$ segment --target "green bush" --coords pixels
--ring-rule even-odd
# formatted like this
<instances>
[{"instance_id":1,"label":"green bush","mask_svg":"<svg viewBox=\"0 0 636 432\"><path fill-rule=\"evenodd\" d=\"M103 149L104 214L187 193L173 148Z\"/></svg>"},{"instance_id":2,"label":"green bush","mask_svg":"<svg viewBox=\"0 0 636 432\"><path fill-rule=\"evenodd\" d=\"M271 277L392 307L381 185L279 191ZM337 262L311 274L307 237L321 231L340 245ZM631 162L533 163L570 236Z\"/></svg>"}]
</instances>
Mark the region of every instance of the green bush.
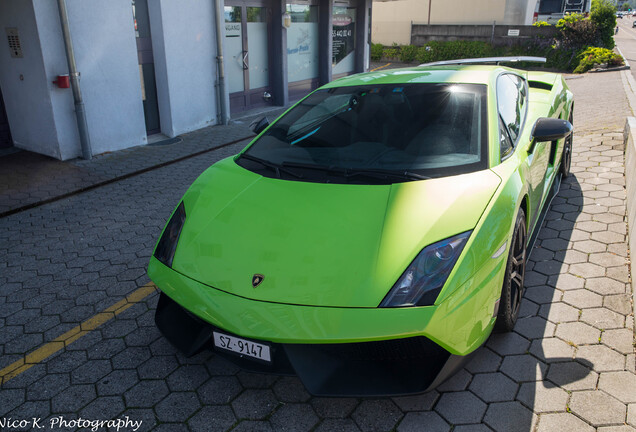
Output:
<instances>
[{"instance_id":1,"label":"green bush","mask_svg":"<svg viewBox=\"0 0 636 432\"><path fill-rule=\"evenodd\" d=\"M381 60L383 53L384 48L382 44L372 44L371 47L371 51L370 55L372 60Z\"/></svg>"},{"instance_id":2,"label":"green bush","mask_svg":"<svg viewBox=\"0 0 636 432\"><path fill-rule=\"evenodd\" d=\"M399 56L400 61L405 63L409 63L413 62L416 58L417 51L417 47L413 45L409 45L405 46L401 46Z\"/></svg>"},{"instance_id":3,"label":"green bush","mask_svg":"<svg viewBox=\"0 0 636 432\"><path fill-rule=\"evenodd\" d=\"M559 47L566 48L580 49L589 46L598 46L602 44L601 33L597 24L591 20L586 18L581 14L569 14L558 22L557 26L559 33L557 40Z\"/></svg>"},{"instance_id":4,"label":"green bush","mask_svg":"<svg viewBox=\"0 0 636 432\"><path fill-rule=\"evenodd\" d=\"M473 41L448 41L444 42L438 41L432 41L417 50L416 59L419 63L426 63L435 61L439 61L455 59L487 57L493 55L493 48L487 42Z\"/></svg>"},{"instance_id":5,"label":"green bush","mask_svg":"<svg viewBox=\"0 0 636 432\"><path fill-rule=\"evenodd\" d=\"M550 26L552 25L545 21L538 21L532 24L532 25L536 27L545 27Z\"/></svg>"},{"instance_id":6,"label":"green bush","mask_svg":"<svg viewBox=\"0 0 636 432\"><path fill-rule=\"evenodd\" d=\"M574 73L583 73L593 68L595 64L606 64L609 66L619 66L624 64L623 58L619 55L608 49L599 47L589 47L578 55L579 61L578 66L574 69Z\"/></svg>"},{"instance_id":7,"label":"green bush","mask_svg":"<svg viewBox=\"0 0 636 432\"><path fill-rule=\"evenodd\" d=\"M399 54L399 48L393 47L391 48L387 48L383 49L382 58L394 60L398 58Z\"/></svg>"},{"instance_id":8,"label":"green bush","mask_svg":"<svg viewBox=\"0 0 636 432\"><path fill-rule=\"evenodd\" d=\"M592 0L592 3L590 16L590 20L596 24L600 34L602 46L611 50L615 46L613 37L616 26L616 9L612 3L608 0Z\"/></svg>"}]
</instances>

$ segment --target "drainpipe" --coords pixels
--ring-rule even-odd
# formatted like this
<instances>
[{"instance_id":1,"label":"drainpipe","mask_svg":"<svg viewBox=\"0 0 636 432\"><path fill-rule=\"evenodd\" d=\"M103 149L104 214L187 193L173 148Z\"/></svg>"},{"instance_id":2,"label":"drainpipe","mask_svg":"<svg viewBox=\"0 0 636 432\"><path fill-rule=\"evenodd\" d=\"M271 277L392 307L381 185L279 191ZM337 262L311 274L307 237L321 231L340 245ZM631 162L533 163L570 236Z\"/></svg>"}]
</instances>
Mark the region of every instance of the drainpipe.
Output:
<instances>
[{"instance_id":1,"label":"drainpipe","mask_svg":"<svg viewBox=\"0 0 636 432\"><path fill-rule=\"evenodd\" d=\"M65 0L58 0L58 5L63 35L70 78L75 104L75 110L81 147L82 151L82 158L86 160L90 160L92 156L91 146L87 126L85 112L79 82L80 74L77 70L72 41L70 33L68 17Z\"/></svg>"},{"instance_id":2,"label":"drainpipe","mask_svg":"<svg viewBox=\"0 0 636 432\"><path fill-rule=\"evenodd\" d=\"M223 22L223 16L224 8L223 10L222 0L215 0L216 29L217 49L217 57L218 81L217 96L219 101L221 120L221 124L226 125L227 123L227 110L225 97L226 91L224 66L223 57L223 42L224 34L222 30Z\"/></svg>"}]
</instances>

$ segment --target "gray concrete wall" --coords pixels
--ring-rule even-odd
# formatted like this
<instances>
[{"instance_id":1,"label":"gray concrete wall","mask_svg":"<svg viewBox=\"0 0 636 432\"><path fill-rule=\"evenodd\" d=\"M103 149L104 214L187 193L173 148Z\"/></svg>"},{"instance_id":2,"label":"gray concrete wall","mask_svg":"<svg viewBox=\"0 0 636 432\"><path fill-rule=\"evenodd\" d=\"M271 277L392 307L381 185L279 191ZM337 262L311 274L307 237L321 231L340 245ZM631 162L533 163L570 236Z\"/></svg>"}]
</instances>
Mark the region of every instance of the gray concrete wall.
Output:
<instances>
[{"instance_id":1,"label":"gray concrete wall","mask_svg":"<svg viewBox=\"0 0 636 432\"><path fill-rule=\"evenodd\" d=\"M190 0L185 8L182 0L161 0L148 2L160 115L161 129L164 134L171 137L217 123L217 92L215 86L217 79L215 21L214 0Z\"/></svg>"},{"instance_id":2,"label":"gray concrete wall","mask_svg":"<svg viewBox=\"0 0 636 432\"><path fill-rule=\"evenodd\" d=\"M0 53L0 85L3 95L13 140L16 147L58 158L61 157L51 98L51 92L61 99L66 96L63 91L53 90L52 78L46 74L34 8L32 1L18 0L2 0L0 4L0 30L1 34ZM24 58L11 58L5 28L18 28ZM68 72L66 68L58 73Z\"/></svg>"},{"instance_id":3,"label":"gray concrete wall","mask_svg":"<svg viewBox=\"0 0 636 432\"><path fill-rule=\"evenodd\" d=\"M495 25L493 34L493 25L428 25L412 24L411 44L421 46L430 41L472 40L488 42L492 40L495 45L519 44L527 42L536 37L552 38L558 30L554 27L538 27L521 25L517 26L513 25ZM519 30L519 36L508 36L510 30Z\"/></svg>"}]
</instances>

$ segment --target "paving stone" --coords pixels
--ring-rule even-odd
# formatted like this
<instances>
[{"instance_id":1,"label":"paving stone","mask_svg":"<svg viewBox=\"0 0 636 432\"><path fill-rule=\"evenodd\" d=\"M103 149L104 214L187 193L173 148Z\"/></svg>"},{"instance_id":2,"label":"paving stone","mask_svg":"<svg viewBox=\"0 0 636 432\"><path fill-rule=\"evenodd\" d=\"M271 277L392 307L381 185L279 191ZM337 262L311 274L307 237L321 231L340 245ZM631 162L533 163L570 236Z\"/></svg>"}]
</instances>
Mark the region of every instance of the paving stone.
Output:
<instances>
[{"instance_id":1,"label":"paving stone","mask_svg":"<svg viewBox=\"0 0 636 432\"><path fill-rule=\"evenodd\" d=\"M504 358L500 370L515 381L520 382L533 381L542 380L547 370L547 366L545 363L530 355L526 354L522 355L511 355Z\"/></svg>"},{"instance_id":2,"label":"paving stone","mask_svg":"<svg viewBox=\"0 0 636 432\"><path fill-rule=\"evenodd\" d=\"M360 403L351 416L361 431L388 431L393 429L403 416L401 412L392 401L383 399L367 399Z\"/></svg>"},{"instance_id":3,"label":"paving stone","mask_svg":"<svg viewBox=\"0 0 636 432\"><path fill-rule=\"evenodd\" d=\"M481 422L480 424L466 425L460 425L456 426L453 428L453 432L489 432L493 430Z\"/></svg>"},{"instance_id":4,"label":"paving stone","mask_svg":"<svg viewBox=\"0 0 636 432\"><path fill-rule=\"evenodd\" d=\"M358 400L353 398L327 398L313 397L310 401L315 411L320 418L334 418L343 419L347 417L351 414L358 404ZM408 411L401 407L398 402L396 402L404 411ZM435 391L430 393L436 393Z\"/></svg>"},{"instance_id":5,"label":"paving stone","mask_svg":"<svg viewBox=\"0 0 636 432\"><path fill-rule=\"evenodd\" d=\"M452 376L450 378L437 388L440 392L455 391L460 391L465 390L468 386L473 376L464 369L459 371L459 372Z\"/></svg>"},{"instance_id":6,"label":"paving stone","mask_svg":"<svg viewBox=\"0 0 636 432\"><path fill-rule=\"evenodd\" d=\"M552 337L550 338L537 339L533 341L529 351L530 353L542 361L548 363L560 362L565 361L570 361L574 356L575 349L573 345L567 343L560 339Z\"/></svg>"},{"instance_id":7,"label":"paving stone","mask_svg":"<svg viewBox=\"0 0 636 432\"><path fill-rule=\"evenodd\" d=\"M20 389L4 389L0 394L0 415L4 416L12 410L17 407L23 403L25 399L24 394L24 390Z\"/></svg>"},{"instance_id":8,"label":"paving stone","mask_svg":"<svg viewBox=\"0 0 636 432\"><path fill-rule=\"evenodd\" d=\"M582 346L577 349L576 356L577 359L583 359L594 365L594 370L598 372L617 371L623 370L625 363L625 356L611 349L604 345L589 345L587 346Z\"/></svg>"},{"instance_id":9,"label":"paving stone","mask_svg":"<svg viewBox=\"0 0 636 432\"><path fill-rule=\"evenodd\" d=\"M627 423L633 426L636 426L636 404L629 404L628 406L627 419Z\"/></svg>"},{"instance_id":10,"label":"paving stone","mask_svg":"<svg viewBox=\"0 0 636 432\"><path fill-rule=\"evenodd\" d=\"M539 316L543 317L556 324L563 322L567 322L578 321L580 313L579 309L575 308L568 304L560 302L542 305L539 311Z\"/></svg>"},{"instance_id":11,"label":"paving stone","mask_svg":"<svg viewBox=\"0 0 636 432\"><path fill-rule=\"evenodd\" d=\"M168 377L166 381L171 391L188 391L195 390L203 383L209 379L209 375L206 368L201 365L182 365Z\"/></svg>"},{"instance_id":12,"label":"paving stone","mask_svg":"<svg viewBox=\"0 0 636 432\"><path fill-rule=\"evenodd\" d=\"M630 354L634 352L633 337L633 332L628 329L615 329L611 330L607 330L602 333L601 340L602 343L619 352L625 354Z\"/></svg>"},{"instance_id":13,"label":"paving stone","mask_svg":"<svg viewBox=\"0 0 636 432\"><path fill-rule=\"evenodd\" d=\"M599 342L601 334L600 330L581 322L570 322L558 324L555 333L556 336L569 343L572 343L576 345L591 344L595 344Z\"/></svg>"},{"instance_id":14,"label":"paving stone","mask_svg":"<svg viewBox=\"0 0 636 432\"><path fill-rule=\"evenodd\" d=\"M510 333L492 334L487 343L488 348L492 349L496 353L502 356L526 353L530 345L530 341L515 332L508 332Z\"/></svg>"},{"instance_id":15,"label":"paving stone","mask_svg":"<svg viewBox=\"0 0 636 432\"><path fill-rule=\"evenodd\" d=\"M115 370L97 382L97 394L101 396L114 395L120 395L133 386L139 379L135 370Z\"/></svg>"},{"instance_id":16,"label":"paving stone","mask_svg":"<svg viewBox=\"0 0 636 432\"><path fill-rule=\"evenodd\" d=\"M200 408L199 400L194 392L171 392L169 395L155 406L155 411L159 420L163 422L184 422L195 412Z\"/></svg>"},{"instance_id":17,"label":"paving stone","mask_svg":"<svg viewBox=\"0 0 636 432\"><path fill-rule=\"evenodd\" d=\"M164 379L178 367L178 362L174 356L155 356L146 361L137 368L139 375L141 379Z\"/></svg>"},{"instance_id":18,"label":"paving stone","mask_svg":"<svg viewBox=\"0 0 636 432\"><path fill-rule=\"evenodd\" d=\"M621 402L626 404L631 403L636 403L636 374L626 371L620 371L618 372L606 372L600 374L598 388L609 394Z\"/></svg>"},{"instance_id":19,"label":"paving stone","mask_svg":"<svg viewBox=\"0 0 636 432\"><path fill-rule=\"evenodd\" d=\"M516 402L501 402L490 404L483 421L494 430L500 432L525 432L534 429L538 418L529 410L520 403Z\"/></svg>"},{"instance_id":20,"label":"paving stone","mask_svg":"<svg viewBox=\"0 0 636 432\"><path fill-rule=\"evenodd\" d=\"M636 429L630 426L626 425L622 425L618 426L606 426L597 428L597 432L634 432Z\"/></svg>"},{"instance_id":21,"label":"paving stone","mask_svg":"<svg viewBox=\"0 0 636 432\"><path fill-rule=\"evenodd\" d=\"M168 387L163 380L144 380L138 382L136 385L124 393L125 402L127 407L142 408L152 407L169 393Z\"/></svg>"},{"instance_id":22,"label":"paving stone","mask_svg":"<svg viewBox=\"0 0 636 432\"><path fill-rule=\"evenodd\" d=\"M610 396L600 391L587 391L575 392L572 394L569 406L572 412L596 427L601 426L615 424L623 424L626 414L626 406Z\"/></svg>"},{"instance_id":23,"label":"paving stone","mask_svg":"<svg viewBox=\"0 0 636 432\"><path fill-rule=\"evenodd\" d=\"M397 429L398 432L421 432L424 427L426 431L437 432L446 432L451 430L451 427L444 419L434 412L409 412L400 423Z\"/></svg>"},{"instance_id":24,"label":"paving stone","mask_svg":"<svg viewBox=\"0 0 636 432\"><path fill-rule=\"evenodd\" d=\"M552 414L542 414L539 419L537 432L553 432L557 431L562 432L594 432L595 428L586 423L571 413L556 413Z\"/></svg>"},{"instance_id":25,"label":"paving stone","mask_svg":"<svg viewBox=\"0 0 636 432\"><path fill-rule=\"evenodd\" d=\"M315 432L331 432L335 431L342 432L359 432L360 430L354 422L350 419L324 419L314 431ZM233 431L237 430L236 427Z\"/></svg>"},{"instance_id":26,"label":"paving stone","mask_svg":"<svg viewBox=\"0 0 636 432\"><path fill-rule=\"evenodd\" d=\"M598 374L590 369L587 364L583 364L579 362L563 362L551 364L546 379L568 391L595 389L598 378ZM592 367L594 365L588 364Z\"/></svg>"},{"instance_id":27,"label":"paving stone","mask_svg":"<svg viewBox=\"0 0 636 432\"><path fill-rule=\"evenodd\" d=\"M628 315L632 313L630 294L622 294L620 295L608 295L604 297L604 306L609 309L622 315Z\"/></svg>"},{"instance_id":28,"label":"paving stone","mask_svg":"<svg viewBox=\"0 0 636 432\"><path fill-rule=\"evenodd\" d=\"M295 377L283 377L274 384L273 389L279 401L287 403L292 402L306 402L310 397L309 393L306 390L299 378Z\"/></svg>"},{"instance_id":29,"label":"paving stone","mask_svg":"<svg viewBox=\"0 0 636 432\"><path fill-rule=\"evenodd\" d=\"M470 392L466 391L458 392L444 393L439 400L435 409L445 420L454 425L479 423L486 411L487 405ZM457 407L463 407L459 411Z\"/></svg>"},{"instance_id":30,"label":"paving stone","mask_svg":"<svg viewBox=\"0 0 636 432\"><path fill-rule=\"evenodd\" d=\"M432 409L440 394L434 390L420 395L412 396L396 397L392 398L393 402L404 412L415 411L427 411Z\"/></svg>"},{"instance_id":31,"label":"paving stone","mask_svg":"<svg viewBox=\"0 0 636 432\"><path fill-rule=\"evenodd\" d=\"M603 302L603 297L591 291L584 289L574 290L566 291L563 296L563 302L567 303L576 308L582 309L585 308L600 307Z\"/></svg>"},{"instance_id":32,"label":"paving stone","mask_svg":"<svg viewBox=\"0 0 636 432\"><path fill-rule=\"evenodd\" d=\"M104 397L98 397L91 402L84 408L79 413L81 417L89 419L116 419L120 413L124 412L125 407L121 396L108 396Z\"/></svg>"},{"instance_id":33,"label":"paving stone","mask_svg":"<svg viewBox=\"0 0 636 432\"><path fill-rule=\"evenodd\" d=\"M227 404L237 396L242 390L242 388L238 380L235 376L215 376L210 379L198 389L198 393L201 400L204 404Z\"/></svg>"},{"instance_id":34,"label":"paving stone","mask_svg":"<svg viewBox=\"0 0 636 432\"><path fill-rule=\"evenodd\" d=\"M625 284L610 278L604 277L606 278L589 278L586 280L585 287L587 289L595 292L601 295L618 294L624 294L626 291Z\"/></svg>"},{"instance_id":35,"label":"paving stone","mask_svg":"<svg viewBox=\"0 0 636 432\"><path fill-rule=\"evenodd\" d=\"M486 403L513 400L517 391L519 385L501 373L487 373L485 374L478 374L474 376L472 382L470 383L469 390L475 394Z\"/></svg>"},{"instance_id":36,"label":"paving stone","mask_svg":"<svg viewBox=\"0 0 636 432\"><path fill-rule=\"evenodd\" d=\"M554 412L565 411L569 396L565 390L545 382L522 383L516 398L518 400L535 413Z\"/></svg>"},{"instance_id":37,"label":"paving stone","mask_svg":"<svg viewBox=\"0 0 636 432\"><path fill-rule=\"evenodd\" d=\"M605 330L607 329L624 328L625 324L625 318L624 316L605 308L594 308L590 309L583 309L580 320L589 324L596 328Z\"/></svg>"},{"instance_id":38,"label":"paving stone","mask_svg":"<svg viewBox=\"0 0 636 432\"><path fill-rule=\"evenodd\" d=\"M561 275L551 276L548 280L548 284L560 290L564 290L564 291L583 288L585 283L585 279L580 277L575 276L570 274L559 274Z\"/></svg>"},{"instance_id":39,"label":"paving stone","mask_svg":"<svg viewBox=\"0 0 636 432\"><path fill-rule=\"evenodd\" d=\"M40 400L48 400L58 394L65 389L70 386L70 378L68 374L47 374L32 384L27 387L27 399L31 401Z\"/></svg>"},{"instance_id":40,"label":"paving stone","mask_svg":"<svg viewBox=\"0 0 636 432\"><path fill-rule=\"evenodd\" d=\"M270 421L274 430L279 431L300 432L312 430L319 421L310 404L285 404L278 408L271 417Z\"/></svg>"},{"instance_id":41,"label":"paving stone","mask_svg":"<svg viewBox=\"0 0 636 432\"><path fill-rule=\"evenodd\" d=\"M608 252L601 253L591 254L589 258L590 262L606 268L609 267L623 266L626 265L627 261L624 257Z\"/></svg>"},{"instance_id":42,"label":"paving stone","mask_svg":"<svg viewBox=\"0 0 636 432\"><path fill-rule=\"evenodd\" d=\"M73 384L78 384L93 383L110 373L112 368L109 360L90 360L71 372L71 380Z\"/></svg>"},{"instance_id":43,"label":"paving stone","mask_svg":"<svg viewBox=\"0 0 636 432\"><path fill-rule=\"evenodd\" d=\"M520 334L530 340L548 337L552 337L554 333L556 326L552 323L541 317L535 316L536 317L521 318L517 320L514 331Z\"/></svg>"},{"instance_id":44,"label":"paving stone","mask_svg":"<svg viewBox=\"0 0 636 432\"><path fill-rule=\"evenodd\" d=\"M242 420L236 427L232 428L232 432L274 432L269 421L260 421ZM204 428L200 430L205 430Z\"/></svg>"},{"instance_id":45,"label":"paving stone","mask_svg":"<svg viewBox=\"0 0 636 432\"><path fill-rule=\"evenodd\" d=\"M478 373L493 372L497 371L502 360L502 358L491 350L485 347L480 347L473 358L465 367L468 372L473 373Z\"/></svg>"},{"instance_id":46,"label":"paving stone","mask_svg":"<svg viewBox=\"0 0 636 432\"><path fill-rule=\"evenodd\" d=\"M229 429L236 421L234 414L229 406L205 406L191 418L188 423L191 432L225 431ZM250 430L255 431L259 430L268 431L272 429L263 429L257 428L249 429L244 427L233 429L234 430L241 430L245 431Z\"/></svg>"},{"instance_id":47,"label":"paving stone","mask_svg":"<svg viewBox=\"0 0 636 432\"><path fill-rule=\"evenodd\" d=\"M244 388L258 388L256 389L270 388L277 381L278 377L271 375L251 373L242 371L237 374L237 376Z\"/></svg>"},{"instance_id":48,"label":"paving stone","mask_svg":"<svg viewBox=\"0 0 636 432\"><path fill-rule=\"evenodd\" d=\"M242 419L261 420L267 418L277 405L276 398L271 390L263 389L247 389L231 402L232 407L238 419Z\"/></svg>"},{"instance_id":49,"label":"paving stone","mask_svg":"<svg viewBox=\"0 0 636 432\"><path fill-rule=\"evenodd\" d=\"M83 385L75 385L69 386L51 400L52 413L65 413L78 411L92 401L96 396L94 386L85 384Z\"/></svg>"}]
</instances>

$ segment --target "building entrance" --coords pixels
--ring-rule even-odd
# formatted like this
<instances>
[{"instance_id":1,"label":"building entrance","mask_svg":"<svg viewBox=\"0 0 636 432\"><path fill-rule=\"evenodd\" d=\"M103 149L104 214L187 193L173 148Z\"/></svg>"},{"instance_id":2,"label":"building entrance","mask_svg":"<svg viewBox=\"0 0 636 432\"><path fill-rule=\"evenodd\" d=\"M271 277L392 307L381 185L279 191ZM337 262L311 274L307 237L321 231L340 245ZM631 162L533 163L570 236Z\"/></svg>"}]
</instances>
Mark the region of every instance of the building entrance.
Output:
<instances>
[{"instance_id":1,"label":"building entrance","mask_svg":"<svg viewBox=\"0 0 636 432\"><path fill-rule=\"evenodd\" d=\"M236 112L248 109L271 105L269 46L270 46L271 9L265 6L263 2L248 0L230 0L225 2L224 12L225 24L225 42L226 76L230 96L230 112Z\"/></svg>"},{"instance_id":2,"label":"building entrance","mask_svg":"<svg viewBox=\"0 0 636 432\"><path fill-rule=\"evenodd\" d=\"M6 113L3 98L1 90L0 93L0 149L11 147L13 146L9 126L9 125Z\"/></svg>"}]
</instances>

